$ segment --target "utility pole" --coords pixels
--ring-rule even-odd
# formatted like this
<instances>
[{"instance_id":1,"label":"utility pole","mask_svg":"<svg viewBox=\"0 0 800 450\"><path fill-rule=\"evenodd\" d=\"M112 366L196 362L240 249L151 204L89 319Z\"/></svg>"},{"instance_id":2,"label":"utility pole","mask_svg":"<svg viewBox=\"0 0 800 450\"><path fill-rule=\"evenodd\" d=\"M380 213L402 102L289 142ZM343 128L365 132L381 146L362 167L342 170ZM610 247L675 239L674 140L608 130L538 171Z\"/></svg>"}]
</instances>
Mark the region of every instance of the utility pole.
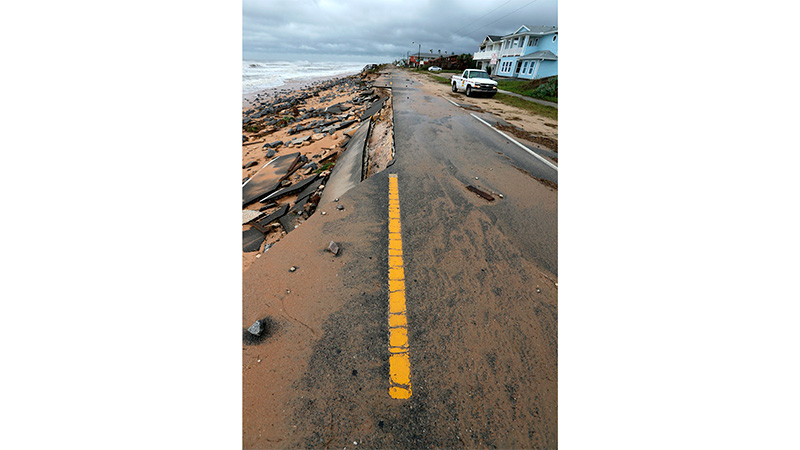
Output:
<instances>
[{"instance_id":1,"label":"utility pole","mask_svg":"<svg viewBox=\"0 0 800 450\"><path fill-rule=\"evenodd\" d=\"M419 67L420 60L421 48L421 43L418 43L418 52L417 63L416 67ZM412 42L412 44L415 43L417 42Z\"/></svg>"}]
</instances>

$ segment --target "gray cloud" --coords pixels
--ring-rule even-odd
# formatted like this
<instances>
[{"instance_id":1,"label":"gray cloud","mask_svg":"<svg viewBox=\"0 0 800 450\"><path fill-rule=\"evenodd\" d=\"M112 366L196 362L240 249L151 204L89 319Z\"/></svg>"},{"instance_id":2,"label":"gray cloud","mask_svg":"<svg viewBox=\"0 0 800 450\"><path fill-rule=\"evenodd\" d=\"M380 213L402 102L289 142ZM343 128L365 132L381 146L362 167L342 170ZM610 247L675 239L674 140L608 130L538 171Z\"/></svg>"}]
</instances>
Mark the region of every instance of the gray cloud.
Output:
<instances>
[{"instance_id":1,"label":"gray cloud","mask_svg":"<svg viewBox=\"0 0 800 450\"><path fill-rule=\"evenodd\" d=\"M557 25L557 0L537 0L531 4L531 0L494 0L485 2L473 0L362 0L341 1L329 0L243 0L243 55L245 59L304 59L315 61L389 62L418 49L416 42L422 43L422 51L469 53L477 51L477 44L488 34L502 35L513 32L521 25Z\"/></svg>"}]
</instances>

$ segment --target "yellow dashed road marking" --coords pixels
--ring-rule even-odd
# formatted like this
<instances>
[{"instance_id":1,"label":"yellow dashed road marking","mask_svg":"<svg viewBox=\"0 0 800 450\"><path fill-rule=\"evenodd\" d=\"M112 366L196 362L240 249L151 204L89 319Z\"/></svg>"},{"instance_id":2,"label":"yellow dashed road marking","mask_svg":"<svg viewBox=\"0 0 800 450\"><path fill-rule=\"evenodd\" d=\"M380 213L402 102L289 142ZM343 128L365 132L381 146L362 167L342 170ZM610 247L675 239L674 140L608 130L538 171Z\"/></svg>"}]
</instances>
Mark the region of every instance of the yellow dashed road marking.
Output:
<instances>
[{"instance_id":1,"label":"yellow dashed road marking","mask_svg":"<svg viewBox=\"0 0 800 450\"><path fill-rule=\"evenodd\" d=\"M388 251L389 273L389 304L388 319L389 325L390 379L389 396L396 399L408 399L412 396L410 377L410 368L408 336L408 325L406 315L406 305L402 243L400 217L399 194L397 174L389 174L389 240Z\"/></svg>"}]
</instances>

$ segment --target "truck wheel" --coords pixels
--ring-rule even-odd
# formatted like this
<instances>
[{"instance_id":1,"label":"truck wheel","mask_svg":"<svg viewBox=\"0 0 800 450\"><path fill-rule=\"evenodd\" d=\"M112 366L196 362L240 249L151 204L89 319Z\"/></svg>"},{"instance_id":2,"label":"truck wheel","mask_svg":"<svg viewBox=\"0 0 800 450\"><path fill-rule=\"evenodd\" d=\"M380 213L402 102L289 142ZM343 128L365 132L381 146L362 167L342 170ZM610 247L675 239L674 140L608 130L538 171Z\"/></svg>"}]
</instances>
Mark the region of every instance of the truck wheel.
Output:
<instances>
[{"instance_id":1,"label":"truck wheel","mask_svg":"<svg viewBox=\"0 0 800 450\"><path fill-rule=\"evenodd\" d=\"M457 89L455 81L453 84L452 82L452 91L453 93L457 93Z\"/></svg>"},{"instance_id":2,"label":"truck wheel","mask_svg":"<svg viewBox=\"0 0 800 450\"><path fill-rule=\"evenodd\" d=\"M466 96L471 98L472 94L471 86L467 86L466 91Z\"/></svg>"}]
</instances>

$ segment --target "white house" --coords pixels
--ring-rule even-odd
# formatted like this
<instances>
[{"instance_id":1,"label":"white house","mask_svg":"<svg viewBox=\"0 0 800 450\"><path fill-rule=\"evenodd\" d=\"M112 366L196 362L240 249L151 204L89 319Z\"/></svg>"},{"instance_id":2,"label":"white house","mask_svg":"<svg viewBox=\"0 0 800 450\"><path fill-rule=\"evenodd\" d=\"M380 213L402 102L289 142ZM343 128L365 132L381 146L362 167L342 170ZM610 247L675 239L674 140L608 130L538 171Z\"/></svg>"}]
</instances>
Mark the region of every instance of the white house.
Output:
<instances>
[{"instance_id":1,"label":"white house","mask_svg":"<svg viewBox=\"0 0 800 450\"><path fill-rule=\"evenodd\" d=\"M530 79L535 79L558 75L558 30L556 26L534 26L530 27L522 25L514 32L503 36L489 35L480 44L478 52L474 53L473 59L481 69L488 70L493 75L515 78Z\"/></svg>"}]
</instances>

